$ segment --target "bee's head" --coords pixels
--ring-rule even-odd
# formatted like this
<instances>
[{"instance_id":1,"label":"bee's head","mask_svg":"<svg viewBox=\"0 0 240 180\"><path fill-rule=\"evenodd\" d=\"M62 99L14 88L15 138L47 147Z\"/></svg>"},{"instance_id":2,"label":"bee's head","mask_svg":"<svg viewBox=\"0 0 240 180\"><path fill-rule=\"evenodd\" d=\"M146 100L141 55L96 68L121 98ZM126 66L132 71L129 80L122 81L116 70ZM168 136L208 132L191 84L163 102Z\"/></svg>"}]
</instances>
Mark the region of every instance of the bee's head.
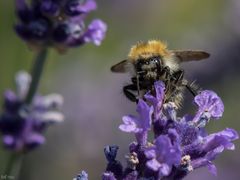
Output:
<instances>
[{"instance_id":1,"label":"bee's head","mask_svg":"<svg viewBox=\"0 0 240 180\"><path fill-rule=\"evenodd\" d=\"M150 57L146 59L139 59L135 62L135 66L136 72L140 74L143 73L143 74L149 71L153 71L152 72L156 71L156 72L162 68L162 64L161 57L159 56L152 56L154 57Z\"/></svg>"}]
</instances>

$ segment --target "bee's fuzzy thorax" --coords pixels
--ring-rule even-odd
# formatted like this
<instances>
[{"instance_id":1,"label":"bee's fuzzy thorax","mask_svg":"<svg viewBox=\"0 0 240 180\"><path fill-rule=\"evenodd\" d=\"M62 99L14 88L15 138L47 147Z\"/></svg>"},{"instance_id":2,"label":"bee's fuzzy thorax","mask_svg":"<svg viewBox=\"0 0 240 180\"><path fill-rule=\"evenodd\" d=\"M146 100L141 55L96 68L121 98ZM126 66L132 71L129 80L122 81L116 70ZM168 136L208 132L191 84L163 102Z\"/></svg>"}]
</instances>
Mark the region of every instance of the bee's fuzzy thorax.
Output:
<instances>
[{"instance_id":1,"label":"bee's fuzzy thorax","mask_svg":"<svg viewBox=\"0 0 240 180\"><path fill-rule=\"evenodd\" d=\"M133 46L132 47L128 55L129 60L134 61L141 58L145 59L154 55L155 56L162 56L160 57L169 56L170 54L168 50L167 51L167 46L164 42L156 40L149 40L151 41L144 42L140 42Z\"/></svg>"}]
</instances>

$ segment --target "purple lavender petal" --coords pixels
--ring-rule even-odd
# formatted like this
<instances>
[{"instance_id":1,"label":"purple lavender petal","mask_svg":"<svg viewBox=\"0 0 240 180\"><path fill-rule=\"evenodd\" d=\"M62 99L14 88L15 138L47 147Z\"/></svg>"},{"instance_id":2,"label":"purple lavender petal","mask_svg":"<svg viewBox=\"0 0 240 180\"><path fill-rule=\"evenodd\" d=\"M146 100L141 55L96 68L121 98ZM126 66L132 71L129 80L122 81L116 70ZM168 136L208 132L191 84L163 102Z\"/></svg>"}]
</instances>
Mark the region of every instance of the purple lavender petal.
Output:
<instances>
[{"instance_id":1,"label":"purple lavender petal","mask_svg":"<svg viewBox=\"0 0 240 180\"><path fill-rule=\"evenodd\" d=\"M45 143L45 139L41 134L35 133L31 133L33 134L30 134L26 137L25 142L27 146L32 146L30 147L35 146L41 145Z\"/></svg>"},{"instance_id":2,"label":"purple lavender petal","mask_svg":"<svg viewBox=\"0 0 240 180\"><path fill-rule=\"evenodd\" d=\"M188 145L194 142L199 136L199 128L197 128L194 126L190 125L187 123L175 123L175 129L179 135L179 140L181 141L181 145L184 146Z\"/></svg>"},{"instance_id":3,"label":"purple lavender petal","mask_svg":"<svg viewBox=\"0 0 240 180\"><path fill-rule=\"evenodd\" d=\"M138 127L137 129L137 126L136 121L137 121L135 117L130 115L128 116L124 116L122 119L124 124L120 125L119 128L121 130L125 132L132 132L136 133L140 131Z\"/></svg>"},{"instance_id":4,"label":"purple lavender petal","mask_svg":"<svg viewBox=\"0 0 240 180\"><path fill-rule=\"evenodd\" d=\"M158 160L159 160L165 163L165 162L170 165L177 164L179 164L181 159L181 154L179 145L177 144L172 145L172 143L169 137L165 135L162 135L157 138L155 143L158 156Z\"/></svg>"},{"instance_id":5,"label":"purple lavender petal","mask_svg":"<svg viewBox=\"0 0 240 180\"><path fill-rule=\"evenodd\" d=\"M147 148L144 152L145 156L149 159L157 158L156 157L156 153L155 149L157 148L154 147L151 147Z\"/></svg>"},{"instance_id":6,"label":"purple lavender petal","mask_svg":"<svg viewBox=\"0 0 240 180\"><path fill-rule=\"evenodd\" d=\"M130 115L128 116L124 116L123 119L124 124L123 124L119 126L120 130L121 130L125 132L131 132L135 133L136 138L138 143L144 146L145 146L147 142L147 138L148 134L147 131L149 131L151 127L152 117L153 109L152 105L151 107L148 106L146 102L140 99L137 106L137 111L139 115L139 117L132 116Z\"/></svg>"},{"instance_id":7,"label":"purple lavender petal","mask_svg":"<svg viewBox=\"0 0 240 180\"><path fill-rule=\"evenodd\" d=\"M91 11L95 10L97 7L96 2L93 0L87 0L83 5L81 2L77 1L69 1L66 5L66 14L68 14L70 16L74 16L79 15L83 13L89 13Z\"/></svg>"},{"instance_id":8,"label":"purple lavender petal","mask_svg":"<svg viewBox=\"0 0 240 180\"><path fill-rule=\"evenodd\" d=\"M201 168L199 167L207 166L209 170L212 174L216 175L216 168L212 163L211 161L215 159L217 155L223 152L224 148L225 147L222 146L218 147L212 151L206 154L206 156L201 158L196 159L192 161L191 160L191 165L193 168L194 169Z\"/></svg>"},{"instance_id":9,"label":"purple lavender petal","mask_svg":"<svg viewBox=\"0 0 240 180\"><path fill-rule=\"evenodd\" d=\"M158 171L158 178L160 178L164 176L168 176L171 172L172 166L175 165L179 165L181 160L181 152L179 144L177 142L179 141L173 142L172 142L170 138L166 135L161 135L154 141L155 146L150 147L145 149L145 156L149 159L146 164L148 168L152 169L154 171ZM173 130L170 131L170 136L172 136L173 140L178 138L173 136L177 133Z\"/></svg>"},{"instance_id":10,"label":"purple lavender petal","mask_svg":"<svg viewBox=\"0 0 240 180\"><path fill-rule=\"evenodd\" d=\"M153 109L152 105L151 107L148 106L146 102L140 99L137 106L137 112L138 112L140 116L140 120L139 120L141 124L140 126L141 126L143 130L149 130L151 127L152 117Z\"/></svg>"},{"instance_id":11,"label":"purple lavender petal","mask_svg":"<svg viewBox=\"0 0 240 180\"><path fill-rule=\"evenodd\" d=\"M97 5L95 1L93 0L89 0L85 2L86 3L82 5L80 9L82 10L80 11L87 13L96 9L97 7Z\"/></svg>"},{"instance_id":12,"label":"purple lavender petal","mask_svg":"<svg viewBox=\"0 0 240 180\"><path fill-rule=\"evenodd\" d=\"M57 16L58 15L60 11L60 7L58 3L57 5L57 3L52 1L53 0L42 0L41 6L40 8L43 13L53 16Z\"/></svg>"},{"instance_id":13,"label":"purple lavender petal","mask_svg":"<svg viewBox=\"0 0 240 180\"><path fill-rule=\"evenodd\" d=\"M139 100L137 107L137 112L139 113L139 117L138 118L134 116L130 115L128 116L124 116L122 119L124 123L125 124L123 124L119 126L120 130L127 132L131 132L138 133L146 131L150 129L151 125L151 121L153 110L153 108L148 106L143 100Z\"/></svg>"},{"instance_id":14,"label":"purple lavender petal","mask_svg":"<svg viewBox=\"0 0 240 180\"><path fill-rule=\"evenodd\" d=\"M162 81L158 81L154 83L155 90L156 94L156 97L150 94L150 92L148 92L148 93L144 95L144 98L153 105L154 109L155 119L159 119L160 115L160 113L163 103L165 92L164 94L165 89L165 85Z\"/></svg>"},{"instance_id":15,"label":"purple lavender petal","mask_svg":"<svg viewBox=\"0 0 240 180\"><path fill-rule=\"evenodd\" d=\"M3 135L3 142L6 147L13 147L15 143L15 138L13 136L9 135L5 135L4 137Z\"/></svg>"},{"instance_id":16,"label":"purple lavender petal","mask_svg":"<svg viewBox=\"0 0 240 180\"><path fill-rule=\"evenodd\" d=\"M217 95L215 92L207 90L203 91L198 95L194 98L194 102L198 105L199 109L198 114L205 112L206 112L210 113L211 117L215 119L218 119L223 116L222 115L224 110L224 106L222 101Z\"/></svg>"},{"instance_id":17,"label":"purple lavender petal","mask_svg":"<svg viewBox=\"0 0 240 180\"><path fill-rule=\"evenodd\" d=\"M160 106L162 105L165 93L164 94L165 88L165 84L161 81L156 81L154 84L156 95L156 97L150 94L150 92L149 92L144 96L148 102L149 100L150 104L151 102L153 106Z\"/></svg>"},{"instance_id":18,"label":"purple lavender petal","mask_svg":"<svg viewBox=\"0 0 240 180\"><path fill-rule=\"evenodd\" d=\"M146 166L147 164L148 168L152 169L154 171L158 171L161 166L161 165L156 159L152 159L152 160L147 161Z\"/></svg>"},{"instance_id":19,"label":"purple lavender petal","mask_svg":"<svg viewBox=\"0 0 240 180\"><path fill-rule=\"evenodd\" d=\"M215 165L211 163L210 162L207 166L209 172L213 174L215 176L217 176L217 169Z\"/></svg>"},{"instance_id":20,"label":"purple lavender petal","mask_svg":"<svg viewBox=\"0 0 240 180\"><path fill-rule=\"evenodd\" d=\"M216 157L216 156L224 151L224 146L219 146L214 149L208 152L204 157L209 161L213 161Z\"/></svg>"},{"instance_id":21,"label":"purple lavender petal","mask_svg":"<svg viewBox=\"0 0 240 180\"><path fill-rule=\"evenodd\" d=\"M138 133L135 133L135 136L137 141L139 145L146 146L147 142L148 134L149 133L145 130L142 131Z\"/></svg>"},{"instance_id":22,"label":"purple lavender petal","mask_svg":"<svg viewBox=\"0 0 240 180\"><path fill-rule=\"evenodd\" d=\"M169 137L171 141L175 143L179 141L179 135L176 130L177 129L171 128L169 129L168 130L168 137Z\"/></svg>"},{"instance_id":23,"label":"purple lavender petal","mask_svg":"<svg viewBox=\"0 0 240 180\"><path fill-rule=\"evenodd\" d=\"M6 110L10 112L16 112L19 108L21 104L21 103L19 99L14 92L10 90L6 90L4 93L4 104L5 110Z\"/></svg>"},{"instance_id":24,"label":"purple lavender petal","mask_svg":"<svg viewBox=\"0 0 240 180\"><path fill-rule=\"evenodd\" d=\"M205 166L207 166L209 171L210 172L215 175L216 175L217 171L216 173L216 167L208 160L204 158L200 158L202 159L198 159L191 162L191 167L192 165L193 169L195 169Z\"/></svg>"},{"instance_id":25,"label":"purple lavender petal","mask_svg":"<svg viewBox=\"0 0 240 180\"><path fill-rule=\"evenodd\" d=\"M131 153L136 152L138 147L138 143L134 141L135 142L131 142L129 145L129 152Z\"/></svg>"},{"instance_id":26,"label":"purple lavender petal","mask_svg":"<svg viewBox=\"0 0 240 180\"><path fill-rule=\"evenodd\" d=\"M159 175L159 177L166 176L167 176L171 173L171 169L172 169L168 164L164 163L163 163L160 168Z\"/></svg>"},{"instance_id":27,"label":"purple lavender petal","mask_svg":"<svg viewBox=\"0 0 240 180\"><path fill-rule=\"evenodd\" d=\"M156 93L156 97L159 101L163 101L165 93L164 94L165 89L165 85L162 81L158 81L154 83L154 85Z\"/></svg>"},{"instance_id":28,"label":"purple lavender petal","mask_svg":"<svg viewBox=\"0 0 240 180\"><path fill-rule=\"evenodd\" d=\"M145 99L152 104L154 108L156 108L158 103L158 101L156 97L151 94L151 92L147 92L144 96Z\"/></svg>"},{"instance_id":29,"label":"purple lavender petal","mask_svg":"<svg viewBox=\"0 0 240 180\"><path fill-rule=\"evenodd\" d=\"M99 46L104 38L105 38L105 36L107 29L107 25L102 21L98 19L94 20L93 20L90 25L89 25L87 30L83 36L83 38L84 42L89 43L87 42L92 42L96 45Z\"/></svg>"},{"instance_id":30,"label":"purple lavender petal","mask_svg":"<svg viewBox=\"0 0 240 180\"><path fill-rule=\"evenodd\" d=\"M215 133L205 137L203 141L204 141L202 148L205 152L212 151L210 150L214 149L219 146L223 146L225 148L229 150L234 150L234 145L231 141L235 140L239 138L238 134L235 130L228 128L226 128L226 129L217 133Z\"/></svg>"}]
</instances>

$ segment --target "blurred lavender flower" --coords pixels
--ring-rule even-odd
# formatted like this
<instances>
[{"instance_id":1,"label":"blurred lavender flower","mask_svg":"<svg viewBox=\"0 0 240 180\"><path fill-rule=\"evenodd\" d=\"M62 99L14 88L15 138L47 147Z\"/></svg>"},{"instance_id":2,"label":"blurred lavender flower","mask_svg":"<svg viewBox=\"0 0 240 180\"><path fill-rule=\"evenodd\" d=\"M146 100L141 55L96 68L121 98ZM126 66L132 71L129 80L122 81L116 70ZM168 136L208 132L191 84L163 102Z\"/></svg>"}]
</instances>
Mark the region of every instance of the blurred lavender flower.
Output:
<instances>
[{"instance_id":1,"label":"blurred lavender flower","mask_svg":"<svg viewBox=\"0 0 240 180\"><path fill-rule=\"evenodd\" d=\"M25 106L24 101L26 94L28 90L31 79L30 75L25 72L19 72L16 77L17 93L15 94L12 90L7 90L4 95L4 102L3 111L0 117L0 131L2 135L3 141L4 146L9 149L15 151L27 151L32 149L44 143L45 139L43 133L49 125L63 121L64 118L62 113L59 110L63 103L63 99L61 95L56 94L52 94L45 96L36 95L31 106Z\"/></svg>"},{"instance_id":2,"label":"blurred lavender flower","mask_svg":"<svg viewBox=\"0 0 240 180\"><path fill-rule=\"evenodd\" d=\"M222 153L224 149L230 150L234 150L234 146L233 141L239 138L235 130L228 128L219 132L208 135L204 128L211 119L217 119L221 118L224 110L224 106L220 98L212 91L201 91L194 99L194 103L198 108L195 116L190 115L186 115L182 117L177 117L176 107L173 102L163 104L165 85L161 81L155 82L155 96L149 93L144 96L145 100L139 100L137 107L138 117L130 115L123 117L123 124L118 127L124 132L133 132L136 136L137 142L132 142L129 146L130 153L126 156L127 162L127 166L125 169L107 168L103 175L103 179L123 179L127 180L148 179L161 179L168 180L181 179L196 168L207 166L210 172L216 175L216 168L212 161L215 159L218 154ZM114 161L120 163L119 161L115 160L118 148L108 146L105 154L108 162ZM154 139L147 138L152 126ZM144 134L144 141L141 135ZM139 134L141 134L140 138L139 140Z\"/></svg>"},{"instance_id":3,"label":"blurred lavender flower","mask_svg":"<svg viewBox=\"0 0 240 180\"><path fill-rule=\"evenodd\" d=\"M40 48L43 46L53 46L60 51L64 51L68 47L79 46L92 41L96 45L100 45L102 40L104 39L107 28L106 24L102 21L98 19L93 20L88 26L89 27L85 28L84 20L89 13L97 8L95 0L32 0L30 4L25 0L16 0L16 10L19 20L19 21L15 27L17 34L33 48Z\"/></svg>"},{"instance_id":4,"label":"blurred lavender flower","mask_svg":"<svg viewBox=\"0 0 240 180\"><path fill-rule=\"evenodd\" d=\"M88 180L88 174L84 171L82 171L79 175L78 174L76 178L73 178L73 180Z\"/></svg>"}]
</instances>

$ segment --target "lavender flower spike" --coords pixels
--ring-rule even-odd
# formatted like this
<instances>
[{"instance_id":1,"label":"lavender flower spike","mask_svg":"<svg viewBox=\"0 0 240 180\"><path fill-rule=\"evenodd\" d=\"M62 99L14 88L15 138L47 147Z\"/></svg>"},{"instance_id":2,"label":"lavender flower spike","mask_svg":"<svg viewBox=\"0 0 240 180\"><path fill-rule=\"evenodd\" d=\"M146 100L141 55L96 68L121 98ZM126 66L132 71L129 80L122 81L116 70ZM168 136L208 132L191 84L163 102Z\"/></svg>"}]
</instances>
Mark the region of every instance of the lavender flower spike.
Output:
<instances>
[{"instance_id":1,"label":"lavender flower spike","mask_svg":"<svg viewBox=\"0 0 240 180\"><path fill-rule=\"evenodd\" d=\"M131 154L137 154L138 163L135 169L127 170L126 177L136 170L138 174L141 178L151 179L181 179L196 168L207 166L210 172L216 175L216 168L212 161L225 149L230 150L234 150L234 145L232 141L238 139L238 135L235 130L228 128L222 131L208 135L204 127L210 118L217 119L222 116L224 108L222 101L213 91L203 91L195 97L194 102L199 107L195 117L187 114L183 117L177 117L177 110L173 102L164 103L164 98L165 94L164 89L164 84L161 82L154 82L155 94L148 92L144 97L149 104L153 105L154 109L152 116L151 126L153 126L154 139L153 144L149 143L143 147L139 143L131 143L129 150ZM130 117L129 121L124 119L124 124L122 128L125 132L135 132L139 126L136 122L136 117Z\"/></svg>"},{"instance_id":2,"label":"lavender flower spike","mask_svg":"<svg viewBox=\"0 0 240 180\"><path fill-rule=\"evenodd\" d=\"M24 105L24 101L26 93L28 90L31 77L25 72L18 73L16 78L17 88L17 96L13 91L9 90L5 92L4 99L4 110L0 117L0 131L2 135L3 139L3 143L5 147L11 150L16 151L28 151L33 149L41 145L45 142L45 138L43 135L43 133L50 124L58 123L63 121L64 117L59 110L62 106L63 100L62 96L56 94L52 94L47 96L43 96L37 95L34 99L30 109Z\"/></svg>"},{"instance_id":3,"label":"lavender flower spike","mask_svg":"<svg viewBox=\"0 0 240 180\"><path fill-rule=\"evenodd\" d=\"M147 141L147 132L150 130L152 121L153 107L151 106L150 108L147 104L147 103L140 99L137 106L137 111L139 115L139 117L136 117L131 115L125 116L122 118L123 122L123 124L119 126L119 129L125 132L132 133L134 133L137 139L138 143L142 145L146 145Z\"/></svg>"},{"instance_id":4,"label":"lavender flower spike","mask_svg":"<svg viewBox=\"0 0 240 180\"><path fill-rule=\"evenodd\" d=\"M86 43L92 42L97 45L100 45L102 40L104 39L107 28L105 23L103 21L96 19L85 30L85 19L89 13L97 8L96 2L93 0L88 0L84 1L78 0L44 0L40 1L36 0L31 0L31 3L27 3L26 0L16 0L16 11L18 16L19 22L15 25L15 29L18 35L29 45L33 48L40 49L44 47L49 46L54 47L61 52L69 47L78 46L82 45Z\"/></svg>"},{"instance_id":5,"label":"lavender flower spike","mask_svg":"<svg viewBox=\"0 0 240 180\"><path fill-rule=\"evenodd\" d=\"M123 122L119 127L121 131L135 134L137 141L130 142L129 151L126 156L127 164L124 169L121 163L115 159L117 154L118 146L107 146L105 149L105 155L108 161L107 169L102 176L103 180L113 180L117 179L130 180L178 180L182 179L195 169L202 167L207 167L210 172L215 175L217 174L217 169L213 162L216 157L225 150L234 150L235 148L233 141L239 138L238 134L235 130L228 128L216 133L208 134L204 128L207 123L210 119L217 119L222 116L224 109L221 99L212 91L201 91L194 99L194 103L198 106L198 110L195 116L187 114L182 117L178 117L176 105L172 102L164 102L165 93L164 90L165 86L163 82L159 81L154 83L155 93L152 91L145 94L144 99L140 99L137 105L138 116L129 115L122 118ZM148 133L152 128L153 134L152 139L148 137Z\"/></svg>"}]
</instances>

